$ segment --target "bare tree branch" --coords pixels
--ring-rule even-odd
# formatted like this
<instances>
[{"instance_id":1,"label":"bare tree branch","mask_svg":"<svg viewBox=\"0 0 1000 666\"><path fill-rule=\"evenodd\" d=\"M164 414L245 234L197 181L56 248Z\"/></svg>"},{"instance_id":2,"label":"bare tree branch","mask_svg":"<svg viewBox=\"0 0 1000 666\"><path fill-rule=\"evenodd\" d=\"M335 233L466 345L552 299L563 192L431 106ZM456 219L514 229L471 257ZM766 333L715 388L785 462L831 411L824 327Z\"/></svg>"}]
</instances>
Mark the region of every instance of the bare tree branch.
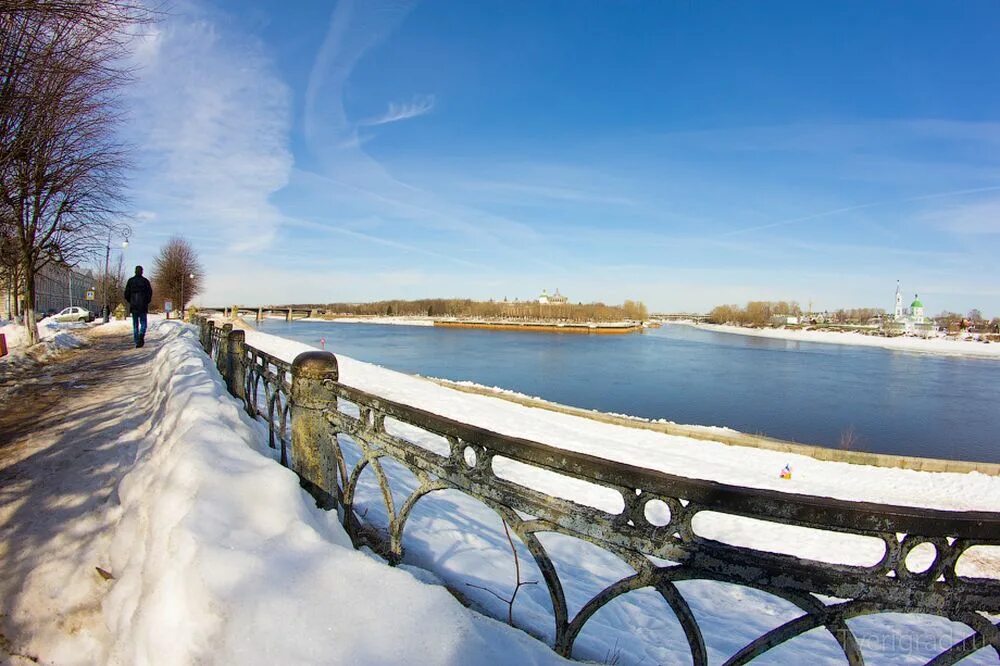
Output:
<instances>
[{"instance_id":1,"label":"bare tree branch","mask_svg":"<svg viewBox=\"0 0 1000 666\"><path fill-rule=\"evenodd\" d=\"M124 185L129 153L116 134L123 115L119 92L133 77L125 61L136 30L155 16L137 0L0 0L0 239L0 266L16 266L16 281L22 290L30 343L38 339L34 319L34 285L36 272L51 263L74 265L98 254L107 245L109 237L126 231Z\"/></svg>"},{"instance_id":2,"label":"bare tree branch","mask_svg":"<svg viewBox=\"0 0 1000 666\"><path fill-rule=\"evenodd\" d=\"M161 249L155 258L151 277L154 295L154 306L162 309L165 300L171 300L177 307L178 312L185 313L184 304L192 300L195 295L201 293L204 276L204 272L195 250L187 240L181 237L173 237Z\"/></svg>"}]
</instances>

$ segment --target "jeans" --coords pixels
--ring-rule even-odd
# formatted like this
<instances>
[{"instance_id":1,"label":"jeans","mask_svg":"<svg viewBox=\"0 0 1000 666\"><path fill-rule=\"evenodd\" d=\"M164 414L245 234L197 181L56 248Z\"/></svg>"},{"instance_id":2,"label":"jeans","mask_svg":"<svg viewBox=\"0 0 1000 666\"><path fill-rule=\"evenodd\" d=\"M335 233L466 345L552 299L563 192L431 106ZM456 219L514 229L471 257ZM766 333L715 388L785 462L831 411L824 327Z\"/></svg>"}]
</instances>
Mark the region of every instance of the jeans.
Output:
<instances>
[{"instance_id":1,"label":"jeans","mask_svg":"<svg viewBox=\"0 0 1000 666\"><path fill-rule=\"evenodd\" d=\"M140 313L132 312L133 330L134 342L138 344L140 338L144 338L147 328L147 313L145 312Z\"/></svg>"}]
</instances>

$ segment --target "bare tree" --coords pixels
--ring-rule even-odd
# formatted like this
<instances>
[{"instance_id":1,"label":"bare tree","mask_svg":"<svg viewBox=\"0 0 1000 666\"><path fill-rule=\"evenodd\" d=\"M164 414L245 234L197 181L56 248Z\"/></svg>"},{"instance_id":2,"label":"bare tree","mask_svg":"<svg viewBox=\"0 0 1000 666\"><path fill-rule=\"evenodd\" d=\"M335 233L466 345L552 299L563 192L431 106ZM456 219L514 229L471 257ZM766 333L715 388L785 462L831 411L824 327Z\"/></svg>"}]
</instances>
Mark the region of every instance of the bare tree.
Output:
<instances>
[{"instance_id":1,"label":"bare tree","mask_svg":"<svg viewBox=\"0 0 1000 666\"><path fill-rule=\"evenodd\" d=\"M185 303L201 292L204 278L204 272L198 258L197 253L186 239L174 236L164 245L154 260L152 278L154 298L154 304L161 309L165 300L169 300L179 305L178 310L183 315Z\"/></svg>"},{"instance_id":2,"label":"bare tree","mask_svg":"<svg viewBox=\"0 0 1000 666\"><path fill-rule=\"evenodd\" d=\"M4 0L0 5L0 222L12 244L11 252L17 265L17 281L22 293L29 344L38 341L35 320L35 275L52 261L73 266L98 253L113 232L123 232L123 174L127 165L126 152L115 131L122 116L118 94L131 75L124 64L132 28L151 18L149 12L130 0Z\"/></svg>"},{"instance_id":3,"label":"bare tree","mask_svg":"<svg viewBox=\"0 0 1000 666\"><path fill-rule=\"evenodd\" d=\"M107 305L112 313L119 305L124 303L123 293L126 282L126 274L123 256L119 255L115 264L110 265L107 273L105 275L103 263L93 271L93 281L95 288L96 303L102 306Z\"/></svg>"}]
</instances>

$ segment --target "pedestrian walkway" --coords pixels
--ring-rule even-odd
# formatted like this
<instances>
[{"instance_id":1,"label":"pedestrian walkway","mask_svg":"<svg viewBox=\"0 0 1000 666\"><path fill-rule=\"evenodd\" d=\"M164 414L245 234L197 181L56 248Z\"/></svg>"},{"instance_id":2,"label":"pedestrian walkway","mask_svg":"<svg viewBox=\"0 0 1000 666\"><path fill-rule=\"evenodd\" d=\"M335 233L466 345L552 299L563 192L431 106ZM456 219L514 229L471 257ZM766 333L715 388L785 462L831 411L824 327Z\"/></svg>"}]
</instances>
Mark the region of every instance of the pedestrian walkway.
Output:
<instances>
[{"instance_id":1,"label":"pedestrian walkway","mask_svg":"<svg viewBox=\"0 0 1000 666\"><path fill-rule=\"evenodd\" d=\"M122 322L73 332L85 342L82 348L59 353L47 362L8 368L0 380L0 546L0 663L85 663L108 642L100 636L106 624L99 619L101 599L108 584L98 568L108 571L111 567L100 559L108 551L106 541L118 515L114 491L135 457L136 443L149 429L148 415L129 408L149 390L149 364L158 346L154 338L142 349L134 348L130 326ZM65 654L41 654L24 646L60 645ZM76 644L67 645L65 635L72 635Z\"/></svg>"}]
</instances>

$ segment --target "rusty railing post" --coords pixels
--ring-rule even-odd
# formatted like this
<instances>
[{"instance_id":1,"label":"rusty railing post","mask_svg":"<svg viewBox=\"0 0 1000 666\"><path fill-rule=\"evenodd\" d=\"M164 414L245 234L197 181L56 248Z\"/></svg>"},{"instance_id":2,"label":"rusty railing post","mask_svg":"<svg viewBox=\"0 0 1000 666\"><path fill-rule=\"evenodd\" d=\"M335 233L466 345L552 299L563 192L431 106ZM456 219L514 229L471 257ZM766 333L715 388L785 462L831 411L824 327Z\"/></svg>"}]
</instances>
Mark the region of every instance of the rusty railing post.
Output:
<instances>
[{"instance_id":1,"label":"rusty railing post","mask_svg":"<svg viewBox=\"0 0 1000 666\"><path fill-rule=\"evenodd\" d=\"M292 426L291 431L291 448L292 452L291 469L299 475L301 484L316 500L319 507L327 510L336 508L337 464L334 451L328 440L334 435L324 412L329 409L336 409L336 394L330 384L339 380L339 372L336 357L330 352L314 351L299 354L293 361L290 402Z\"/></svg>"},{"instance_id":2,"label":"rusty railing post","mask_svg":"<svg viewBox=\"0 0 1000 666\"><path fill-rule=\"evenodd\" d=\"M206 353L211 354L212 339L214 328L214 321L210 319L207 319L206 324L203 330L202 346Z\"/></svg>"},{"instance_id":3,"label":"rusty railing post","mask_svg":"<svg viewBox=\"0 0 1000 666\"><path fill-rule=\"evenodd\" d=\"M232 324L227 323L222 326L222 334L219 340L219 348L217 352L216 363L216 367L226 380L228 385L229 378L227 373L228 369L229 345L229 335L233 329Z\"/></svg>"},{"instance_id":4,"label":"rusty railing post","mask_svg":"<svg viewBox=\"0 0 1000 666\"><path fill-rule=\"evenodd\" d=\"M241 330L231 330L228 335L227 356L227 370L226 375L228 388L230 393L244 402L244 407L246 402L245 331Z\"/></svg>"}]
</instances>

